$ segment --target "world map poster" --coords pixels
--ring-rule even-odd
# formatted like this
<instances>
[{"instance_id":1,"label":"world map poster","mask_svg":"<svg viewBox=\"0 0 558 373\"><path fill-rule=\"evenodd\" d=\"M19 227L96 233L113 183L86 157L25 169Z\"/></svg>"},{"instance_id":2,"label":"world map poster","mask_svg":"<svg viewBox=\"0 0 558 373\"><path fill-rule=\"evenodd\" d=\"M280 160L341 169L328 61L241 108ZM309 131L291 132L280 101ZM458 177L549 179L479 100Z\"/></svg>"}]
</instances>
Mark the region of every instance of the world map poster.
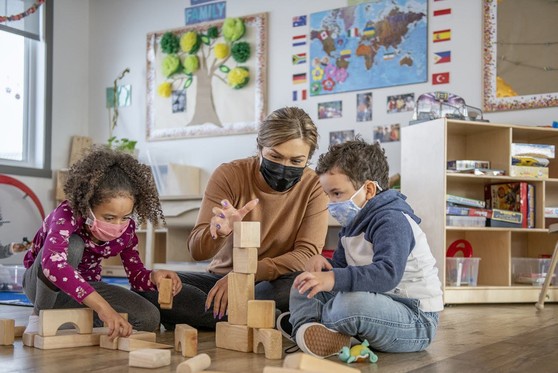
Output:
<instances>
[{"instance_id":1,"label":"world map poster","mask_svg":"<svg viewBox=\"0 0 558 373\"><path fill-rule=\"evenodd\" d=\"M374 1L353 6L314 13L310 15L310 92L312 96L419 83L428 81L427 43L428 39L428 25L427 0L393 0L391 1Z\"/></svg>"}]
</instances>

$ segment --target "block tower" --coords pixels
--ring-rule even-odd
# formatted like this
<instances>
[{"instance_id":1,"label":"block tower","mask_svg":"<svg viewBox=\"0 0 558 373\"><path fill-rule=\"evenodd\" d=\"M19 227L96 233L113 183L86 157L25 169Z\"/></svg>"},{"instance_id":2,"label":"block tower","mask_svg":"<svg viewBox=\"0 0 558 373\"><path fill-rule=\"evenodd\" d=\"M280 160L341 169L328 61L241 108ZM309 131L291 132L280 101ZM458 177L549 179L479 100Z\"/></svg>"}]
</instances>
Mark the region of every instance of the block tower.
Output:
<instances>
[{"instance_id":1,"label":"block tower","mask_svg":"<svg viewBox=\"0 0 558 373\"><path fill-rule=\"evenodd\" d=\"M245 352L264 353L267 359L282 359L282 337L280 332L275 329L275 301L254 300L255 286L255 274L257 270L258 254L258 249L260 245L260 222L235 222L233 232L233 271L228 274L228 322L218 322L216 326L216 347Z\"/></svg>"}]
</instances>

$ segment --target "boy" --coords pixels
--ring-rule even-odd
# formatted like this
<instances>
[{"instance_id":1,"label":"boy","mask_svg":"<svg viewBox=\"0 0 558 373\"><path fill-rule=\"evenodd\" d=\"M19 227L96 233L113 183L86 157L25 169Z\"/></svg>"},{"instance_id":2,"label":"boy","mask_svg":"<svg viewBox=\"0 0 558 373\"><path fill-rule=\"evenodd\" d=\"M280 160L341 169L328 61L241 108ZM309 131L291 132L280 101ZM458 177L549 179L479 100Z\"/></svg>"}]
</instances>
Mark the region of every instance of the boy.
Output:
<instances>
[{"instance_id":1,"label":"boy","mask_svg":"<svg viewBox=\"0 0 558 373\"><path fill-rule=\"evenodd\" d=\"M435 260L428 245L425 235L419 227L420 220L405 201L406 197L395 190L388 190L388 164L383 150L378 143L371 145L358 138L352 142L330 146L328 153L320 155L316 169L323 189L330 199L328 207L331 214L342 225L338 247L330 261L320 255L312 257L306 266L306 271L296 277L290 296L290 321L296 341L302 351L317 357L335 356L343 346L350 346L351 337L369 341L371 349L386 352L411 352L424 350L433 340L438 323L439 312L443 310L442 292Z\"/></svg>"}]
</instances>

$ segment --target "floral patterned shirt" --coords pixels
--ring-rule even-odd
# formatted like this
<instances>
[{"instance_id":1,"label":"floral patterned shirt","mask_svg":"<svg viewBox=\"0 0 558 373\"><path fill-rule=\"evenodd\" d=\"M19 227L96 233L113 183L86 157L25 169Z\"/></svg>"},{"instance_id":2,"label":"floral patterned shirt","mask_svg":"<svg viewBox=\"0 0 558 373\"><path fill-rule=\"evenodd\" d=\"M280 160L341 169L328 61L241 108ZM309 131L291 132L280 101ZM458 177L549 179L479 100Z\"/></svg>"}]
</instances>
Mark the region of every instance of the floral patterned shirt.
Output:
<instances>
[{"instance_id":1,"label":"floral patterned shirt","mask_svg":"<svg viewBox=\"0 0 558 373\"><path fill-rule=\"evenodd\" d=\"M42 247L43 250L42 261L41 265L45 276L59 288L80 303L95 290L88 282L101 281L102 259L120 255L123 265L132 288L140 291L155 290L155 286L150 280L151 271L145 268L139 256L137 249L138 238L135 233L135 222L131 220L127 230L117 239L99 244L95 243L85 225L85 217L76 218L68 202L64 201L52 212L45 219L41 227L34 238L32 247L25 256L24 265L27 269L32 265ZM83 239L85 246L82 259L77 268L72 267L67 261L67 256L69 237L73 234L77 234Z\"/></svg>"}]
</instances>

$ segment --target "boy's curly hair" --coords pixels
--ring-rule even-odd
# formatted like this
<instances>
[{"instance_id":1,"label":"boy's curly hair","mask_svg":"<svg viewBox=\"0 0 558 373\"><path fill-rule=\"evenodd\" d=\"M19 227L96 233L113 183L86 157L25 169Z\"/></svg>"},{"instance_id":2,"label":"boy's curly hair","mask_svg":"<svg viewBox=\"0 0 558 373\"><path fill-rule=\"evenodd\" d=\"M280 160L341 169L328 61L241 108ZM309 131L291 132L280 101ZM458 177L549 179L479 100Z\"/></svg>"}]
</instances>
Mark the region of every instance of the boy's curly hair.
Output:
<instances>
[{"instance_id":1,"label":"boy's curly hair","mask_svg":"<svg viewBox=\"0 0 558 373\"><path fill-rule=\"evenodd\" d=\"M315 171L319 176L335 168L349 177L355 189L360 188L366 180L377 181L380 187L384 190L389 189L389 166L385 155L385 151L379 143L369 144L364 141L359 135L354 140L346 142L342 144L335 144L330 146L327 153L320 155L318 161Z\"/></svg>"},{"instance_id":2,"label":"boy's curly hair","mask_svg":"<svg viewBox=\"0 0 558 373\"><path fill-rule=\"evenodd\" d=\"M90 208L95 207L109 199L121 196L130 196L134 202L134 210L140 223L149 220L157 227L160 219L165 221L151 170L149 166L140 163L131 155L121 151L113 150L105 146L95 146L80 160L71 166L64 188L64 192L69 203L76 214L81 217L86 217Z\"/></svg>"}]
</instances>

